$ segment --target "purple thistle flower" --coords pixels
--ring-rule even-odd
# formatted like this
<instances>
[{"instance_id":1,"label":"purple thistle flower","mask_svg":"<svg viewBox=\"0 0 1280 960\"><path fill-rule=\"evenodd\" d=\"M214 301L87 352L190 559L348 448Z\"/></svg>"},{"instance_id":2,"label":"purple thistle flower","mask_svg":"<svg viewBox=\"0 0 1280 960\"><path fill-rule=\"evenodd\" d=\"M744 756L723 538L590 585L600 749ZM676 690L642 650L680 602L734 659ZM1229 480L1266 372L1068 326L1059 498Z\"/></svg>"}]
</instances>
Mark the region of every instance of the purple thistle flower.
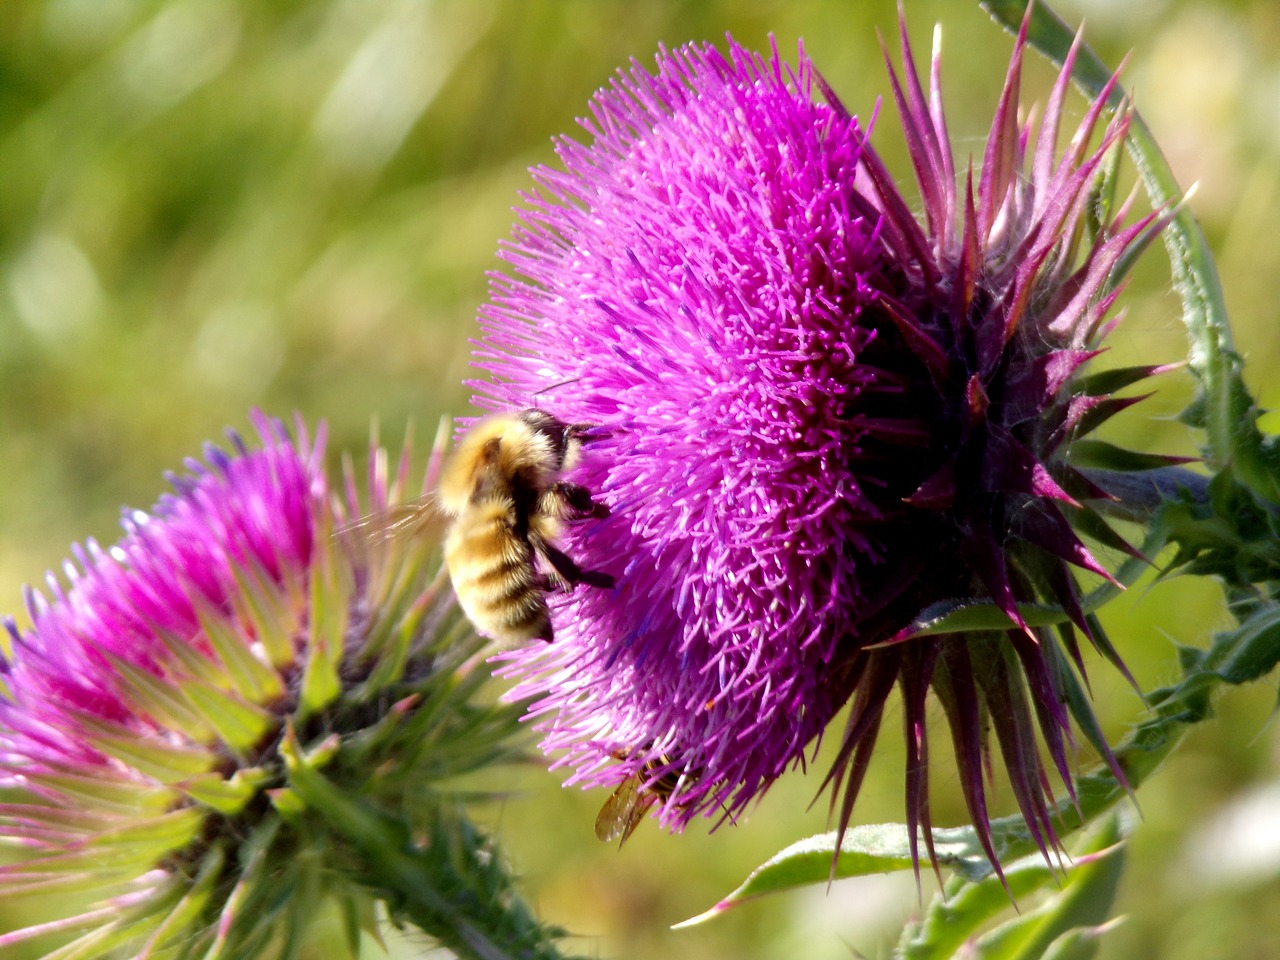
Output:
<instances>
[{"instance_id":1,"label":"purple thistle flower","mask_svg":"<svg viewBox=\"0 0 1280 960\"><path fill-rule=\"evenodd\" d=\"M456 613L435 535L383 540L343 525L348 517L389 510L402 496L408 461L390 478L383 451L371 449L367 503L361 502L351 470L335 492L323 467L324 438L291 440L282 425L259 415L253 419L263 446L252 449L232 434L233 453L209 447L150 512L127 513L123 539L107 550L90 541L42 593L28 594L29 630L8 623L14 646L0 678L0 841L26 848L20 861L0 867L0 896L33 922L0 936L0 953L17 944L53 942L49 956L173 956L277 956L296 940L320 907L336 902L346 910L352 932L375 922L370 884L346 883L357 861L322 831L285 772L293 744L325 760L325 774L354 796L391 810L435 808L439 779L500 754L498 728L512 730L512 719L491 720L457 699L476 684L459 682L458 665L479 649ZM453 738L437 760L430 753L441 738ZM433 484L439 449L427 474Z\"/></svg>"},{"instance_id":2,"label":"purple thistle flower","mask_svg":"<svg viewBox=\"0 0 1280 960\"><path fill-rule=\"evenodd\" d=\"M904 79L892 82L922 201L906 200L870 144L868 130L842 106L802 53L796 69L730 45L726 56L707 44L659 52L655 76L635 64L592 101L588 146L565 139L556 146L566 170L535 169L538 184L504 253L518 277L495 276L476 356L494 381L475 383L487 408L541 407L564 421L599 425L574 477L610 506L610 517L571 530L566 547L582 566L615 575L615 590L581 589L553 604L556 641L510 654L516 696L533 696L547 751L562 751L573 782L605 786L637 773L662 788L661 821L677 829L699 814L734 817L805 752L845 703L853 707L830 780L843 832L876 742L887 697L897 685L906 709L908 823L929 828L925 699L936 693L949 723L972 817L992 859L983 768L991 728L1022 812L1044 850L1054 843L1044 758L1066 779L1073 718L1108 757L1088 708L1075 693L1083 670L1076 630L1119 663L1094 619L1083 611L1071 566L1109 577L1074 529L1131 552L1087 504L1105 494L1065 457L1070 443L1132 401L1110 398L1080 372L1105 332L1123 264L1159 226L1153 214L1128 225L1091 192L1129 120L1094 102L1063 153L1057 139L1072 64L1063 69L1036 134L1016 120L1024 35L1018 37L980 170L956 179L934 58L929 94L919 83L903 29ZM924 636L912 631L922 612L977 598L1006 613L1010 628ZM1067 612L1058 632L1026 625L1018 605L1050 602ZM1114 390L1157 370L1119 371L1104 385Z\"/></svg>"}]
</instances>

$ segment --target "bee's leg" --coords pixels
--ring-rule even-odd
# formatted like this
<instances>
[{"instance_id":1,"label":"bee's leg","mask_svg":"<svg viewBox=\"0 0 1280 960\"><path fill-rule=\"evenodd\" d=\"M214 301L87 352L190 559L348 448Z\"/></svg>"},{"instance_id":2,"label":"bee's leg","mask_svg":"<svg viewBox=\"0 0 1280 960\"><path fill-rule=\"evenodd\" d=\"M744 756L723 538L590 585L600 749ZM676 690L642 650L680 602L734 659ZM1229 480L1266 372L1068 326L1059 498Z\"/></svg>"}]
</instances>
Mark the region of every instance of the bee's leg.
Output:
<instances>
[{"instance_id":1,"label":"bee's leg","mask_svg":"<svg viewBox=\"0 0 1280 960\"><path fill-rule=\"evenodd\" d=\"M586 570L578 569L578 581L597 588L604 589L610 589L614 587L616 582L613 576L603 572L594 570Z\"/></svg>"},{"instance_id":2,"label":"bee's leg","mask_svg":"<svg viewBox=\"0 0 1280 960\"><path fill-rule=\"evenodd\" d=\"M572 592L573 584L562 576L556 569L552 568L546 572L538 574L535 578L535 586L544 593L549 593L557 591Z\"/></svg>"},{"instance_id":3,"label":"bee's leg","mask_svg":"<svg viewBox=\"0 0 1280 960\"><path fill-rule=\"evenodd\" d=\"M611 436L611 432L593 424L580 422L566 425L563 434L566 442L579 444L607 438Z\"/></svg>"},{"instance_id":4,"label":"bee's leg","mask_svg":"<svg viewBox=\"0 0 1280 960\"><path fill-rule=\"evenodd\" d=\"M558 481L541 496L538 507L541 513L561 519L574 520L590 517L602 519L610 515L607 506L593 500L591 493L586 487L566 481Z\"/></svg>"},{"instance_id":5,"label":"bee's leg","mask_svg":"<svg viewBox=\"0 0 1280 960\"><path fill-rule=\"evenodd\" d=\"M615 584L614 577L598 571L584 570L570 557L541 537L530 538L536 553L544 560L550 568L548 579L562 581L566 590L571 590L573 584L582 583L605 589L612 588Z\"/></svg>"},{"instance_id":6,"label":"bee's leg","mask_svg":"<svg viewBox=\"0 0 1280 960\"><path fill-rule=\"evenodd\" d=\"M545 617L534 635L533 639L540 640L549 643L554 641L554 634L549 617Z\"/></svg>"},{"instance_id":7,"label":"bee's leg","mask_svg":"<svg viewBox=\"0 0 1280 960\"><path fill-rule=\"evenodd\" d=\"M575 581L565 573L575 573L577 568L568 557L558 551L569 563L568 568L554 562L550 556L550 552L556 550L551 545L549 537L536 527L527 533L527 542L534 558L541 562L535 564L534 585L544 593L560 591L567 593L572 592Z\"/></svg>"}]
</instances>

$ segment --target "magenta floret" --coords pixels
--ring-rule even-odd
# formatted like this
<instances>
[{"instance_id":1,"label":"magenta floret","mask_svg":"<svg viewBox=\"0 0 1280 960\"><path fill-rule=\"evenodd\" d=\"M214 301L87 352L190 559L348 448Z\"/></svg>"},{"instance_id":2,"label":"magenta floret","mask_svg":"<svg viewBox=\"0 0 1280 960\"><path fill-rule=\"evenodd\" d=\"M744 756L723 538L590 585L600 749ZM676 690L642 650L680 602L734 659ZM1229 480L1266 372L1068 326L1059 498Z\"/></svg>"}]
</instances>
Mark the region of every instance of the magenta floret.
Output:
<instances>
[{"instance_id":1,"label":"magenta floret","mask_svg":"<svg viewBox=\"0 0 1280 960\"><path fill-rule=\"evenodd\" d=\"M727 58L708 46L665 54L658 79L635 68L595 101L594 147L560 144L568 173L538 172L556 204L534 207L507 255L537 286L497 281L487 344L503 351L486 365L506 382L492 390L495 406L520 405L538 388L560 417L600 424L606 436L594 443L582 480L610 500L614 514L577 547L580 563L618 570L628 586L612 594L586 590L562 617L569 631L536 662L545 679L525 688L549 692L548 704L593 716L599 703L612 704L608 740L618 746L649 742L658 753L680 742L739 743L718 759L725 776L690 785L687 803L735 806L777 775L824 724L831 709L821 669L848 628L849 600L858 594L857 567L871 543L862 531L878 514L845 466L857 453L866 430L850 413L863 395L887 390L876 371L860 360L876 333L852 320L875 295L867 275L877 268L876 224L849 207L864 134L856 121L809 97L814 78L806 65L796 77L735 47ZM572 724L549 733L548 746L574 749L573 759L589 763L599 750ZM555 322L554 334L528 339L539 315ZM558 680L562 672L584 682L583 692Z\"/></svg>"},{"instance_id":2,"label":"magenta floret","mask_svg":"<svg viewBox=\"0 0 1280 960\"><path fill-rule=\"evenodd\" d=\"M235 436L236 456L208 446L205 463L187 461L188 475L169 477L176 492L163 496L150 512L130 511L122 519L126 535L106 552L93 541L75 551L79 566L66 565L67 588L50 575L46 595L29 590L27 607L34 629L21 633L11 626L16 653L4 677L9 696L0 699L0 739L6 753L22 761L6 771L21 776L43 756L58 770L107 762L79 732L84 722L111 721L144 736L159 733L138 709L116 664L121 662L163 677L164 665L174 658L164 639L199 636L201 608L224 613L243 570L257 569L274 581L303 575L310 561L313 539L313 496L322 490L321 464L289 438L282 425L259 415L255 421L264 446L251 451Z\"/></svg>"}]
</instances>

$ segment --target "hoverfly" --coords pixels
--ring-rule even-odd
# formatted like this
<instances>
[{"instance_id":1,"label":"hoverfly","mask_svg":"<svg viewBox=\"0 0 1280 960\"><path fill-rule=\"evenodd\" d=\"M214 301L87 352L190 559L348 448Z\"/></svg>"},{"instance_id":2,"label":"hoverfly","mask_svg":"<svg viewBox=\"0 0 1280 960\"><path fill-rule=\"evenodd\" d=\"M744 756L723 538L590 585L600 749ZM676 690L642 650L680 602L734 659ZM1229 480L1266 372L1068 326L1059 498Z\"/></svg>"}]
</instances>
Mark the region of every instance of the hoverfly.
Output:
<instances>
[{"instance_id":1,"label":"hoverfly","mask_svg":"<svg viewBox=\"0 0 1280 960\"><path fill-rule=\"evenodd\" d=\"M665 756L651 760L623 780L601 807L595 822L595 834L601 842L610 842L618 838L620 847L628 839L655 803L667 801L684 780L688 780L691 775L670 769L653 779L655 772L671 764ZM618 760L625 760L628 754L615 750L612 754Z\"/></svg>"}]
</instances>

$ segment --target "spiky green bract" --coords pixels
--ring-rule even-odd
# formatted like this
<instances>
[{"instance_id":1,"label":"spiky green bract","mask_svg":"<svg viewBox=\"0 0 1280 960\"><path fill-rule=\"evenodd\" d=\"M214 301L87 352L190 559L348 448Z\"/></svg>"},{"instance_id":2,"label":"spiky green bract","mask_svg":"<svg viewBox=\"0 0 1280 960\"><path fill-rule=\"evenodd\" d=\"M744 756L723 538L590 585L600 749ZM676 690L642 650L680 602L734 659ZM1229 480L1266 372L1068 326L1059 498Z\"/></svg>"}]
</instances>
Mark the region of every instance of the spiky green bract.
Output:
<instances>
[{"instance_id":1,"label":"spiky green bract","mask_svg":"<svg viewBox=\"0 0 1280 960\"><path fill-rule=\"evenodd\" d=\"M467 669L481 643L458 615L440 558L438 530L425 523L404 537L382 536L380 522L352 525L349 518L390 512L404 495L408 450L392 478L382 449L371 450L367 501L358 496L352 470L335 489L323 468L323 438L291 440L282 424L255 415L260 449L232 436L233 452L209 448L151 511L126 514L124 538L106 551L90 541L45 592L29 594L29 629L10 624L14 648L3 669L0 709L0 841L19 847L17 860L0 869L0 901L22 928L0 934L0 956L67 958L284 958L297 956L321 912L339 910L346 936L326 946L327 956L356 956L363 930L376 935L375 903L417 923L423 919L396 886L406 878L380 874L364 839L292 775L300 757L361 814L395 826L385 840L414 867L414 896L432 888L445 906L418 924L463 956L482 955L449 921L451 897L468 906L477 896L459 876L490 886L502 862L467 825L449 779L504 758L516 723L511 708L494 708L475 696L485 672ZM530 920L503 947L544 942L546 933ZM450 823L455 844L435 835ZM427 470L433 484L439 449Z\"/></svg>"}]
</instances>

